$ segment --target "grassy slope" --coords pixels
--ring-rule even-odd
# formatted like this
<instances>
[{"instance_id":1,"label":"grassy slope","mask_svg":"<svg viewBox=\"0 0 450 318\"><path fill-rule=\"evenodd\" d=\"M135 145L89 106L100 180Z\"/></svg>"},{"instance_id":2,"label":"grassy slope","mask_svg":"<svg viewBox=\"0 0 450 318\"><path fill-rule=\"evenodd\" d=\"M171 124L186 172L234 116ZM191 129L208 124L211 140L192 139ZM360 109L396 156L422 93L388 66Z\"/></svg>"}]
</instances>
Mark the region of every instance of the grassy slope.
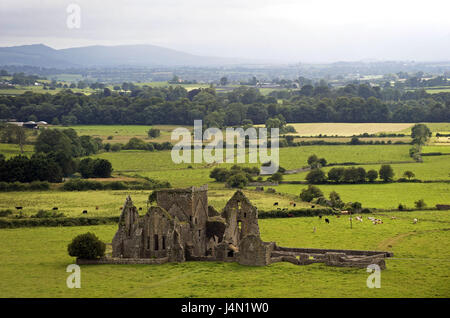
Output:
<instances>
[{"instance_id":1,"label":"grassy slope","mask_svg":"<svg viewBox=\"0 0 450 318\"><path fill-rule=\"evenodd\" d=\"M387 269L381 273L381 289L370 289L366 287L367 273L365 269L355 269L331 267L320 264L297 266L287 263L279 263L264 267L247 267L232 263L212 263L190 262L179 264L149 265L115 265L81 266L81 289L67 289L65 267L75 261L66 252L67 245L74 236L89 231L96 233L102 240L110 242L116 230L116 225L88 227L16 229L0 231L0 241L9 243L0 245L0 254L4 256L0 265L0 297L450 297L450 264L448 260L450 231L443 231L449 228L450 220L447 212L405 212L396 214L399 219L391 220L382 214L384 224L375 226L366 220L355 224L353 230L349 229L346 218L332 219L328 226L315 218L303 218L260 220L262 238L267 241L277 241L280 245L291 246L390 250L395 253L395 258L387 260ZM419 217L419 224L411 224L414 217ZM317 228L316 234L311 231L313 227Z\"/></svg>"}]
</instances>

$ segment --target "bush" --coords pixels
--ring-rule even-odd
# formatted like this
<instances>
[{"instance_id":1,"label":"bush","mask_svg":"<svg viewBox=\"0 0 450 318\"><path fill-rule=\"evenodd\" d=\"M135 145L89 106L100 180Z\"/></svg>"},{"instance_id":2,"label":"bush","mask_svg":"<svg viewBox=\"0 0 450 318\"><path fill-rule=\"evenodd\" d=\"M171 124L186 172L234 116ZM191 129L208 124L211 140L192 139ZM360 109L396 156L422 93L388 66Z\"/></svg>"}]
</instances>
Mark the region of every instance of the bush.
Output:
<instances>
[{"instance_id":1,"label":"bush","mask_svg":"<svg viewBox=\"0 0 450 318\"><path fill-rule=\"evenodd\" d=\"M104 256L106 245L101 241L98 238L95 234L89 232L87 233L76 236L68 246L68 251L69 255L75 257L83 259L95 259Z\"/></svg>"},{"instance_id":2,"label":"bush","mask_svg":"<svg viewBox=\"0 0 450 318\"><path fill-rule=\"evenodd\" d=\"M228 177L227 182L226 182L229 187L236 188L243 188L247 185L249 181L245 173L241 172Z\"/></svg>"},{"instance_id":3,"label":"bush","mask_svg":"<svg viewBox=\"0 0 450 318\"><path fill-rule=\"evenodd\" d=\"M114 152L119 152L122 148L123 145L120 143L116 143L111 146L111 151Z\"/></svg>"},{"instance_id":4,"label":"bush","mask_svg":"<svg viewBox=\"0 0 450 318\"><path fill-rule=\"evenodd\" d=\"M0 210L0 217L5 217L9 216L13 214L12 210L8 209L4 210Z\"/></svg>"},{"instance_id":5,"label":"bush","mask_svg":"<svg viewBox=\"0 0 450 318\"><path fill-rule=\"evenodd\" d=\"M74 180L70 180L64 183L63 188L63 190L70 191L75 191L94 190L103 190L104 188L103 184L100 182L96 181L92 181L76 179Z\"/></svg>"},{"instance_id":6,"label":"bush","mask_svg":"<svg viewBox=\"0 0 450 318\"><path fill-rule=\"evenodd\" d=\"M56 218L63 217L66 216L62 213L58 213L54 211L50 211L40 210L31 218Z\"/></svg>"},{"instance_id":7,"label":"bush","mask_svg":"<svg viewBox=\"0 0 450 318\"><path fill-rule=\"evenodd\" d=\"M321 190L315 186L309 185L305 190L304 188L300 194L300 196L301 200L307 202L311 202L314 198L318 198L323 196L323 194Z\"/></svg>"},{"instance_id":8,"label":"bush","mask_svg":"<svg viewBox=\"0 0 450 318\"><path fill-rule=\"evenodd\" d=\"M415 201L415 207L419 209L425 208L426 206L426 204L423 199L419 199L421 200Z\"/></svg>"}]
</instances>

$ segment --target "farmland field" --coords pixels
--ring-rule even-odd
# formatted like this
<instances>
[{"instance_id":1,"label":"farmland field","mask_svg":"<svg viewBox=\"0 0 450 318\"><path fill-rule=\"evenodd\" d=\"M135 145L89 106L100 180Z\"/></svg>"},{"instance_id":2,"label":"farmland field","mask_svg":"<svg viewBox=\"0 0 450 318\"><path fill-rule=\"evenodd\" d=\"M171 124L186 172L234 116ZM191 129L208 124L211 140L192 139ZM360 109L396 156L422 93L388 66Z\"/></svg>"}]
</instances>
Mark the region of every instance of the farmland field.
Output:
<instances>
[{"instance_id":1,"label":"farmland field","mask_svg":"<svg viewBox=\"0 0 450 318\"><path fill-rule=\"evenodd\" d=\"M332 190L338 192L344 202L353 202L357 201L362 203L363 207L389 209L396 209L400 203L410 208L414 208L414 202L423 198L428 207L433 207L437 204L448 204L450 201L450 183L392 183L390 184L360 184L354 185L350 184L332 185L328 184L324 185L317 185L317 187L323 191L324 195L328 197L329 194ZM299 195L302 189L306 188L306 185L284 184L274 187L279 192L295 195Z\"/></svg>"},{"instance_id":2,"label":"farmland field","mask_svg":"<svg viewBox=\"0 0 450 318\"><path fill-rule=\"evenodd\" d=\"M325 172L341 164L355 163L367 170L379 170L381 164L390 163L398 180L406 170L413 171L415 178L429 182L411 183L317 185L327 197L331 191L337 191L345 202L361 202L364 207L390 210L390 212L373 212L385 222L375 226L365 218L350 230L348 219L331 217L331 224L326 225L317 218L310 217L267 219L259 219L262 240L275 241L282 246L351 249L386 250L394 252L394 258L387 260L387 269L382 272L382 289L370 289L366 287L367 273L365 269L336 268L318 264L298 266L287 263L278 263L262 268L247 267L232 263L216 263L188 262L179 264L114 266L110 265L82 266L82 289L72 291L66 287L66 266L75 261L67 253L67 245L75 235L90 231L110 243L118 225L71 227L0 229L0 240L9 244L0 245L0 255L7 255L0 264L0 297L439 297L450 297L449 258L450 212L437 210L397 212L400 203L411 209L417 200L424 199L428 209L438 204L450 204L450 154L450 147L433 144L433 140L423 148L423 153L441 153L445 155L423 156L423 163L415 162L409 155L410 145L322 145L279 148L280 166L289 170L306 166L308 157L313 154L337 165L322 167ZM108 159L112 163L115 180L145 177L170 182L173 187L185 187L208 184L209 204L220 210L235 191L208 177L214 167L231 167L231 163L214 164L200 163L173 163L170 151L153 151L124 150L119 152L101 152L91 157ZM145 213L149 191L135 190L110 190L70 192L56 189L47 191L0 192L0 210L11 209L17 214L15 206L23 206L23 213L27 218L40 210L50 210L55 207L67 216L75 217L82 216L82 210L88 210L88 216L118 216L127 194L131 196L141 215ZM133 137L159 142L169 141L171 131L176 126L166 125L151 126L161 129L161 138L147 139L148 126L95 125L91 126L72 126L79 134L102 138L105 143L126 142ZM272 187L277 193L255 191L255 187L247 187L244 192L260 211L275 210L274 203L278 202L277 208L291 210L290 201L296 201L297 208L309 208L312 204L300 201L299 194L306 184L282 184ZM367 132L372 124L307 124L320 129L304 135L335 134L346 136ZM411 124L378 124L378 132L401 132L409 135ZM0 152L8 158L19 153L18 145L0 144ZM304 181L307 172L283 175L285 181ZM433 132L450 131L450 126L446 122L428 125ZM33 154L33 145L25 145L25 155ZM238 165L260 167L259 163L243 163ZM398 137L408 142L411 137ZM416 225L411 221L415 218L420 219ZM410 277L421 277L412 281ZM103 182L109 179L97 179Z\"/></svg>"},{"instance_id":3,"label":"farmland field","mask_svg":"<svg viewBox=\"0 0 450 318\"><path fill-rule=\"evenodd\" d=\"M320 134L330 136L338 135L339 136L351 136L366 133L372 134L384 132L398 132L409 129L415 124L403 123L293 123L295 124L289 123L289 125L294 126L297 132L292 134L304 136L316 136Z\"/></svg>"},{"instance_id":4,"label":"farmland field","mask_svg":"<svg viewBox=\"0 0 450 318\"><path fill-rule=\"evenodd\" d=\"M23 192L0 192L0 210L5 209L10 209L15 210L15 206L22 206L24 215L30 216L41 210L50 210L54 207L58 207L58 212L62 212L67 216L75 217L82 216L82 210L88 210L88 216L119 216L124 202L127 195L131 196L135 205L143 208L143 213L145 213L148 197L151 191L131 190L112 191L89 191L75 192L54 191L30 192L23 196ZM273 208L273 202L279 202L279 207L284 208L289 206L290 198L274 194L270 194L253 191L245 191L245 193L260 210L269 210ZM213 189L209 190L210 204L220 211L235 191L229 189ZM306 203L298 202L298 207L309 207Z\"/></svg>"},{"instance_id":5,"label":"farmland field","mask_svg":"<svg viewBox=\"0 0 450 318\"><path fill-rule=\"evenodd\" d=\"M346 218L334 219L327 225L312 217L260 220L261 237L266 241L277 241L281 246L303 247L370 249L388 250L394 252L394 258L386 260L387 269L381 272L381 289L370 289L366 287L367 273L365 269L338 268L319 264L296 266L289 263L278 263L263 267L249 267L231 263L188 262L179 264L149 265L115 265L81 266L81 289L70 289L66 287L66 266L75 260L67 254L67 245L75 235L90 231L109 243L118 227L114 225L58 228L31 228L0 230L0 240L9 243L0 245L0 255L9 255L0 265L0 297L289 297L450 297L450 280L449 245L441 243L450 240L450 221L448 212L416 212L390 213L377 216L385 220L384 224L375 226L366 220L350 229ZM412 224L412 218L419 218L419 224ZM396 215L398 220L390 220L390 215ZM313 227L317 228L316 232L311 231Z\"/></svg>"}]
</instances>

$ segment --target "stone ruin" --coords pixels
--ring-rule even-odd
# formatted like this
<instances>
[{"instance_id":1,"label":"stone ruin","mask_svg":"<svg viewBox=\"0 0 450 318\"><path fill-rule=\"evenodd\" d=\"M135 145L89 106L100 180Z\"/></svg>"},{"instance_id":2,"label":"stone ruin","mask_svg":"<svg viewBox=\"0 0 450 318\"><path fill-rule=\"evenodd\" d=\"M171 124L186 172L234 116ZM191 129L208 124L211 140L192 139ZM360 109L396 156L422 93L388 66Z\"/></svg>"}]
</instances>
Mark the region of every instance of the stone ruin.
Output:
<instances>
[{"instance_id":1,"label":"stone ruin","mask_svg":"<svg viewBox=\"0 0 450 318\"><path fill-rule=\"evenodd\" d=\"M107 257L96 260L76 260L80 264L160 264L168 262L205 261L237 262L242 265L263 266L278 262L289 262L296 265L303 265L320 262L333 266L359 267L364 268L371 264L376 264L385 269L385 257L390 257L393 253L372 251L315 249L282 247L273 242L265 242L261 240L258 222L258 211L240 190L235 192L220 214L212 206L208 206L207 185L200 187L194 187L183 189L169 189L156 191L156 206L150 206L145 216L140 216L130 197L126 199L119 221L119 227L112 241L112 257Z\"/></svg>"}]
</instances>

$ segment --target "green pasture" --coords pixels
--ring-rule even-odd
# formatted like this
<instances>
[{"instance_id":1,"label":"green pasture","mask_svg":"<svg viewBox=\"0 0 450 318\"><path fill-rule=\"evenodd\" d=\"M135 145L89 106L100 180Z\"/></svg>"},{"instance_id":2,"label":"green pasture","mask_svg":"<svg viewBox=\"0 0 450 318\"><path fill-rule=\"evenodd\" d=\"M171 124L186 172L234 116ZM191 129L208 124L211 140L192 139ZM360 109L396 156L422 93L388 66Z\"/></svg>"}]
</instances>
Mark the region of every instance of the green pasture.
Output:
<instances>
[{"instance_id":1,"label":"green pasture","mask_svg":"<svg viewBox=\"0 0 450 318\"><path fill-rule=\"evenodd\" d=\"M396 209L400 203L409 208L414 208L414 202L423 198L428 207L433 207L437 204L450 204L450 183L389 183L387 184L366 184L316 185L327 197L331 191L336 191L340 195L342 200L346 202L353 202L357 201L362 203L363 207L387 209ZM288 184L283 184L273 187L279 192L294 195L299 195L302 190L307 187L306 185Z\"/></svg>"},{"instance_id":2,"label":"green pasture","mask_svg":"<svg viewBox=\"0 0 450 318\"><path fill-rule=\"evenodd\" d=\"M20 192L0 192L0 210L7 209L12 209L16 215L15 207L22 206L24 216L30 216L41 210L51 211L53 207L58 207L58 212L61 212L70 217L86 216L82 214L82 210L88 210L88 216L119 216L127 195L130 195L136 207L142 207L141 214L145 214L146 210L148 197L151 191L131 190L111 190L107 191L77 191L71 192L67 191L42 191ZM273 209L273 202L279 202L279 208L290 208L289 204L294 196L284 196L253 191L245 190L244 192L258 209L263 210L269 210ZM213 188L208 191L209 197L209 205L213 206L220 211L231 197L235 190L231 189L221 189ZM308 203L298 202L296 208L309 207Z\"/></svg>"},{"instance_id":3,"label":"green pasture","mask_svg":"<svg viewBox=\"0 0 450 318\"><path fill-rule=\"evenodd\" d=\"M447 243L450 238L450 219L447 211L437 212L402 212L376 215L385 222L375 226L365 218L362 223L354 222L351 230L347 218L332 218L329 225L316 218L263 219L259 221L262 240L275 241L281 246L384 250L394 252L394 258L386 260L387 268L381 272L381 289L370 289L365 285L369 274L363 269L332 267L321 264L299 266L288 263L277 263L264 267L250 267L232 263L208 262L189 262L177 264L151 265L81 265L81 289L69 289L66 285L66 266L76 261L67 254L67 245L76 235L90 231L110 243L118 225L76 227L1 229L0 233L2 261L0 265L0 297L226 297L286 297L290 298L305 297L437 297L448 298L450 294L450 249ZM419 218L417 225L412 223L413 218ZM392 215L396 216L397 220L390 220Z\"/></svg>"}]
</instances>

